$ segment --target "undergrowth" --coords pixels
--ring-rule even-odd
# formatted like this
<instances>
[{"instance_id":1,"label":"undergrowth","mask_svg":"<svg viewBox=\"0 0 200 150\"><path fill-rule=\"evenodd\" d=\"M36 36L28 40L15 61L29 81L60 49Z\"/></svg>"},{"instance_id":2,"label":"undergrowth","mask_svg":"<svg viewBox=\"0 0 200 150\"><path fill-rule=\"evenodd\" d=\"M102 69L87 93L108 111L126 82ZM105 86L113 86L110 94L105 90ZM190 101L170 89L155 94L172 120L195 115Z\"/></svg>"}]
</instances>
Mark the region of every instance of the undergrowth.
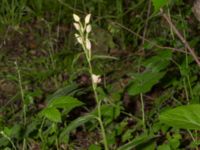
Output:
<instances>
[{"instance_id":1,"label":"undergrowth","mask_svg":"<svg viewBox=\"0 0 200 150\"><path fill-rule=\"evenodd\" d=\"M0 150L44 150L48 149L67 150L172 150L198 150L200 146L200 92L199 71L200 65L199 56L199 29L198 15L200 8L198 0L194 3L190 0L133 0L119 0L115 1L107 0L92 0L88 1L82 0L0 0L0 112Z\"/></svg>"}]
</instances>

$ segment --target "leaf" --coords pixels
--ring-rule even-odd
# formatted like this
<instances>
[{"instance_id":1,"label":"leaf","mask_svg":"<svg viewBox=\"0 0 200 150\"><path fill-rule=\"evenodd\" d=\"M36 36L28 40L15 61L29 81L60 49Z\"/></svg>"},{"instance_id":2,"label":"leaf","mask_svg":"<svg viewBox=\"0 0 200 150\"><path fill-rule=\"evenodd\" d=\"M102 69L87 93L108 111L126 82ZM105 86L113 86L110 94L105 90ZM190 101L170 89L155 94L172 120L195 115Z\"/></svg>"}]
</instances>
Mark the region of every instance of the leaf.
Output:
<instances>
[{"instance_id":1,"label":"leaf","mask_svg":"<svg viewBox=\"0 0 200 150\"><path fill-rule=\"evenodd\" d=\"M158 83L161 78L165 75L165 72L145 72L141 74L135 74L135 78L134 80L128 89L128 93L133 96L137 95L141 93L145 93L150 91L153 86Z\"/></svg>"},{"instance_id":2,"label":"leaf","mask_svg":"<svg viewBox=\"0 0 200 150\"><path fill-rule=\"evenodd\" d=\"M82 116L72 121L64 130L60 135L59 140L64 142L65 141L65 137L72 131L78 127L84 124L89 121L93 120L95 117L94 115L89 115L91 114L83 116Z\"/></svg>"},{"instance_id":3,"label":"leaf","mask_svg":"<svg viewBox=\"0 0 200 150\"><path fill-rule=\"evenodd\" d=\"M101 150L101 147L97 145L93 144L91 146L90 144L89 150Z\"/></svg>"},{"instance_id":4,"label":"leaf","mask_svg":"<svg viewBox=\"0 0 200 150\"><path fill-rule=\"evenodd\" d=\"M61 108L62 108L68 111L68 112L72 110L73 108L83 105L84 103L73 97L69 96L61 96L61 97L53 99L49 104L48 107Z\"/></svg>"},{"instance_id":5,"label":"leaf","mask_svg":"<svg viewBox=\"0 0 200 150\"><path fill-rule=\"evenodd\" d=\"M107 124L111 122L115 119L120 115L120 107L119 105L115 105L103 104L105 105L101 105L101 115L104 119L104 124ZM94 109L92 113L94 116L98 116L98 109L96 109L98 108Z\"/></svg>"},{"instance_id":6,"label":"leaf","mask_svg":"<svg viewBox=\"0 0 200 150\"><path fill-rule=\"evenodd\" d=\"M105 55L93 55L92 59L108 59L119 60L119 58L113 56Z\"/></svg>"},{"instance_id":7,"label":"leaf","mask_svg":"<svg viewBox=\"0 0 200 150\"><path fill-rule=\"evenodd\" d=\"M170 146L168 144L165 144L158 146L158 150L171 150Z\"/></svg>"},{"instance_id":8,"label":"leaf","mask_svg":"<svg viewBox=\"0 0 200 150\"><path fill-rule=\"evenodd\" d=\"M190 105L184 106L180 106L173 109L171 109L165 112L161 113L160 117L160 121L172 127L174 127L182 129L189 129L200 130L200 104L192 104Z\"/></svg>"},{"instance_id":9,"label":"leaf","mask_svg":"<svg viewBox=\"0 0 200 150\"><path fill-rule=\"evenodd\" d=\"M142 63L146 69L151 70L151 72L160 72L162 70L166 69L166 68L169 64L172 57L172 51L170 50L162 50L164 51L159 51L158 54L149 58Z\"/></svg>"},{"instance_id":10,"label":"leaf","mask_svg":"<svg viewBox=\"0 0 200 150\"><path fill-rule=\"evenodd\" d=\"M154 8L154 12L158 12L160 9L162 7L168 4L169 2L169 0L152 0L152 1Z\"/></svg>"},{"instance_id":11,"label":"leaf","mask_svg":"<svg viewBox=\"0 0 200 150\"><path fill-rule=\"evenodd\" d=\"M154 138L155 138L155 136L149 135L143 134L145 135L142 135L138 137L137 137L131 141L119 147L117 150L131 150L137 146Z\"/></svg>"},{"instance_id":12,"label":"leaf","mask_svg":"<svg viewBox=\"0 0 200 150\"><path fill-rule=\"evenodd\" d=\"M41 115L47 118L51 121L56 122L61 122L61 114L60 113L56 108L52 107L48 107L44 109L43 109L41 113Z\"/></svg>"},{"instance_id":13,"label":"leaf","mask_svg":"<svg viewBox=\"0 0 200 150\"><path fill-rule=\"evenodd\" d=\"M69 95L73 95L77 90L78 89L78 85L76 84L72 84L70 85L69 85L65 87L61 88L55 92L55 93L50 96L49 96L47 100L50 101L61 96Z\"/></svg>"}]
</instances>

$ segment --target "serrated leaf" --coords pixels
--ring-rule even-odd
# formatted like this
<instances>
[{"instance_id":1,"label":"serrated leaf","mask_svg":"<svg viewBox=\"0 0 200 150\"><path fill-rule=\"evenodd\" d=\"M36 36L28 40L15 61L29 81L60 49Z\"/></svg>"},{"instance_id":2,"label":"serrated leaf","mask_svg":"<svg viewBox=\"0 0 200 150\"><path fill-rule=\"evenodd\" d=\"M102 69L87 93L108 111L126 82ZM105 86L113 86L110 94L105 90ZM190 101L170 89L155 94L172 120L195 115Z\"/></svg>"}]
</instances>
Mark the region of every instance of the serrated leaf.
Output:
<instances>
[{"instance_id":1,"label":"serrated leaf","mask_svg":"<svg viewBox=\"0 0 200 150\"><path fill-rule=\"evenodd\" d=\"M161 8L169 3L169 0L152 0L152 1L154 8L154 12L158 12L160 9Z\"/></svg>"},{"instance_id":2,"label":"serrated leaf","mask_svg":"<svg viewBox=\"0 0 200 150\"><path fill-rule=\"evenodd\" d=\"M49 107L59 108L63 108L64 109L68 112L75 108L76 107L83 105L84 103L73 97L69 96L62 96L57 98L56 98L51 101L48 106Z\"/></svg>"},{"instance_id":3,"label":"serrated leaf","mask_svg":"<svg viewBox=\"0 0 200 150\"><path fill-rule=\"evenodd\" d=\"M200 104L191 104L193 105L181 106L177 107L164 112L160 114L160 120L161 122L166 124L172 127L174 127L182 129L189 129L200 130Z\"/></svg>"},{"instance_id":4,"label":"serrated leaf","mask_svg":"<svg viewBox=\"0 0 200 150\"><path fill-rule=\"evenodd\" d=\"M41 113L41 115L45 117L51 121L59 123L57 122L61 122L61 115L59 111L57 111L59 110L53 107L49 107L44 109L43 109Z\"/></svg>"},{"instance_id":5,"label":"serrated leaf","mask_svg":"<svg viewBox=\"0 0 200 150\"><path fill-rule=\"evenodd\" d=\"M145 93L150 91L153 86L158 83L161 78L165 75L165 72L146 72L139 74L135 74L134 78L135 78L132 83L128 89L128 93L133 96L137 95L141 93Z\"/></svg>"}]
</instances>

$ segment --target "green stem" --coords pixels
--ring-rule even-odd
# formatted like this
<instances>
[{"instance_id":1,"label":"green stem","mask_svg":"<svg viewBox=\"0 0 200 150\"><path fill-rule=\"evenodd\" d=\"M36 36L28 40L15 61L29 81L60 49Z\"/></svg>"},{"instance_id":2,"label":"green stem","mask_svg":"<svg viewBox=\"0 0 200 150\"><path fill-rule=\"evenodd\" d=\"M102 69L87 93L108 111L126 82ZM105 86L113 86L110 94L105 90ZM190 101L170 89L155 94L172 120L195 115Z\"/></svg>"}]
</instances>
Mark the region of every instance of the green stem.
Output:
<instances>
[{"instance_id":1,"label":"green stem","mask_svg":"<svg viewBox=\"0 0 200 150\"><path fill-rule=\"evenodd\" d=\"M102 119L101 110L101 102L98 97L98 95L96 89L96 83L93 82L93 79L92 82L92 87L94 94L96 103L97 105L98 117L97 121L98 119L100 127L101 128L101 132L103 139L104 146L105 150L108 150L108 147L107 140L104 127ZM93 71L92 66L90 60L88 60L89 70L91 78L92 79Z\"/></svg>"},{"instance_id":2,"label":"green stem","mask_svg":"<svg viewBox=\"0 0 200 150\"><path fill-rule=\"evenodd\" d=\"M42 133L42 129L45 121L45 118L43 118L42 123L39 129L39 136L43 144L45 143Z\"/></svg>"},{"instance_id":3,"label":"green stem","mask_svg":"<svg viewBox=\"0 0 200 150\"><path fill-rule=\"evenodd\" d=\"M21 75L17 62L15 62L16 67L18 76L18 80L20 89L21 96L23 107L23 121L25 127L26 124L26 106L24 98L24 92L22 86Z\"/></svg>"},{"instance_id":4,"label":"green stem","mask_svg":"<svg viewBox=\"0 0 200 150\"><path fill-rule=\"evenodd\" d=\"M87 49L86 44L87 44L86 41L88 38L88 34L86 31L85 33L86 25L85 23L83 27L83 25L80 21L79 24L81 29L78 31L80 36L81 37L83 42L81 43L79 44L81 44L87 60L89 72L91 77L92 83L92 88L94 93L96 104L98 115L97 114L97 119L99 123L100 127L103 140L104 145L104 149L107 150L108 150L107 138L106 137L105 130L102 119L101 108L101 100L99 100L98 95L96 89L97 85L98 84L94 82L93 77L93 68L91 62L91 49Z\"/></svg>"},{"instance_id":5,"label":"green stem","mask_svg":"<svg viewBox=\"0 0 200 150\"><path fill-rule=\"evenodd\" d=\"M194 141L192 142L196 142L196 141L191 131L189 130L187 130L189 134L190 135L192 140ZM198 150L198 149L197 145L195 149Z\"/></svg>"},{"instance_id":6,"label":"green stem","mask_svg":"<svg viewBox=\"0 0 200 150\"><path fill-rule=\"evenodd\" d=\"M140 97L141 103L142 111L141 109L142 113L142 121L144 129L145 132L146 129L145 116L144 104L143 95L141 92Z\"/></svg>"},{"instance_id":7,"label":"green stem","mask_svg":"<svg viewBox=\"0 0 200 150\"><path fill-rule=\"evenodd\" d=\"M15 146L10 137L9 137L2 131L1 130L0 134L2 134L2 136L6 138L11 144L14 150L17 150L16 146Z\"/></svg>"},{"instance_id":8,"label":"green stem","mask_svg":"<svg viewBox=\"0 0 200 150\"><path fill-rule=\"evenodd\" d=\"M23 107L22 105L23 109L23 124L25 128L26 125L26 106L24 97L24 93L22 85L21 75L20 70L18 66L17 62L15 62L16 67L18 76L18 80L20 89L21 96ZM23 148L21 149L25 150L26 148L26 140L24 137L23 142Z\"/></svg>"}]
</instances>

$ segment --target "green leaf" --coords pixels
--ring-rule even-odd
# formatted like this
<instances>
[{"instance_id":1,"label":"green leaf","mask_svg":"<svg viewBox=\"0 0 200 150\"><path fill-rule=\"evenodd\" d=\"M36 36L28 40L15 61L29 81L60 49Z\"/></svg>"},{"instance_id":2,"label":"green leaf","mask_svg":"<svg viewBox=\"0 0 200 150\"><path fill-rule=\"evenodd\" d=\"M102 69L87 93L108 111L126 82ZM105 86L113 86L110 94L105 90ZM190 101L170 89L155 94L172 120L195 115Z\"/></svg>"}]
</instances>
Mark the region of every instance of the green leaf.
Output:
<instances>
[{"instance_id":1,"label":"green leaf","mask_svg":"<svg viewBox=\"0 0 200 150\"><path fill-rule=\"evenodd\" d=\"M169 0L152 0L152 1L154 8L154 12L158 12L160 9L161 8L169 3Z\"/></svg>"},{"instance_id":2,"label":"green leaf","mask_svg":"<svg viewBox=\"0 0 200 150\"><path fill-rule=\"evenodd\" d=\"M97 145L93 144L91 146L90 144L89 150L101 150L101 147Z\"/></svg>"},{"instance_id":3,"label":"green leaf","mask_svg":"<svg viewBox=\"0 0 200 150\"><path fill-rule=\"evenodd\" d=\"M56 122L61 122L61 114L60 113L56 108L52 107L48 107L48 108L43 109L41 113L41 115L47 118L51 121Z\"/></svg>"},{"instance_id":4,"label":"green leaf","mask_svg":"<svg viewBox=\"0 0 200 150\"><path fill-rule=\"evenodd\" d=\"M60 135L59 140L64 142L68 134L75 129L80 126L84 124L89 121L93 120L95 117L94 115L89 115L91 114L83 116L82 116L74 120L64 129Z\"/></svg>"},{"instance_id":5,"label":"green leaf","mask_svg":"<svg viewBox=\"0 0 200 150\"><path fill-rule=\"evenodd\" d=\"M173 109L171 109L163 113L161 113L160 117L160 121L170 126L182 129L189 129L200 130L200 104L191 104L193 105L181 106L177 107Z\"/></svg>"},{"instance_id":6,"label":"green leaf","mask_svg":"<svg viewBox=\"0 0 200 150\"><path fill-rule=\"evenodd\" d=\"M119 60L119 58L113 56L101 55L93 55L92 59L106 59Z\"/></svg>"},{"instance_id":7,"label":"green leaf","mask_svg":"<svg viewBox=\"0 0 200 150\"><path fill-rule=\"evenodd\" d=\"M108 124L118 117L120 114L120 107L119 105L115 105L103 104L105 105L101 105L101 114L104 119L104 124ZM98 116L98 112L97 108L93 110L91 114L96 115L94 116Z\"/></svg>"},{"instance_id":8,"label":"green leaf","mask_svg":"<svg viewBox=\"0 0 200 150\"><path fill-rule=\"evenodd\" d=\"M65 109L67 112L71 111L73 108L83 105L84 103L75 98L68 96L61 96L63 97L56 98L51 101L48 106L48 107L61 108Z\"/></svg>"},{"instance_id":9,"label":"green leaf","mask_svg":"<svg viewBox=\"0 0 200 150\"><path fill-rule=\"evenodd\" d=\"M166 68L169 64L172 57L172 51L170 50L161 50L163 51L159 51L158 54L149 58L142 63L146 69L147 70L151 70L151 72L160 72L162 70L166 69Z\"/></svg>"},{"instance_id":10,"label":"green leaf","mask_svg":"<svg viewBox=\"0 0 200 150\"><path fill-rule=\"evenodd\" d=\"M133 96L137 95L141 93L145 93L150 91L153 86L158 83L161 78L165 75L165 72L146 72L139 74L135 74L134 79L132 83L128 89L128 93Z\"/></svg>"},{"instance_id":11,"label":"green leaf","mask_svg":"<svg viewBox=\"0 0 200 150\"><path fill-rule=\"evenodd\" d=\"M158 150L171 150L170 146L168 144L165 144L158 146Z\"/></svg>"},{"instance_id":12,"label":"green leaf","mask_svg":"<svg viewBox=\"0 0 200 150\"><path fill-rule=\"evenodd\" d=\"M149 135L144 134L144 135L139 136L135 138L131 141L123 145L116 150L131 150L137 146L145 142L147 142L152 139L156 137L155 136Z\"/></svg>"},{"instance_id":13,"label":"green leaf","mask_svg":"<svg viewBox=\"0 0 200 150\"><path fill-rule=\"evenodd\" d=\"M78 86L77 84L72 84L70 85L69 85L65 87L59 89L54 93L47 98L48 101L50 101L57 98L61 96L70 95L70 96L77 92Z\"/></svg>"}]
</instances>

